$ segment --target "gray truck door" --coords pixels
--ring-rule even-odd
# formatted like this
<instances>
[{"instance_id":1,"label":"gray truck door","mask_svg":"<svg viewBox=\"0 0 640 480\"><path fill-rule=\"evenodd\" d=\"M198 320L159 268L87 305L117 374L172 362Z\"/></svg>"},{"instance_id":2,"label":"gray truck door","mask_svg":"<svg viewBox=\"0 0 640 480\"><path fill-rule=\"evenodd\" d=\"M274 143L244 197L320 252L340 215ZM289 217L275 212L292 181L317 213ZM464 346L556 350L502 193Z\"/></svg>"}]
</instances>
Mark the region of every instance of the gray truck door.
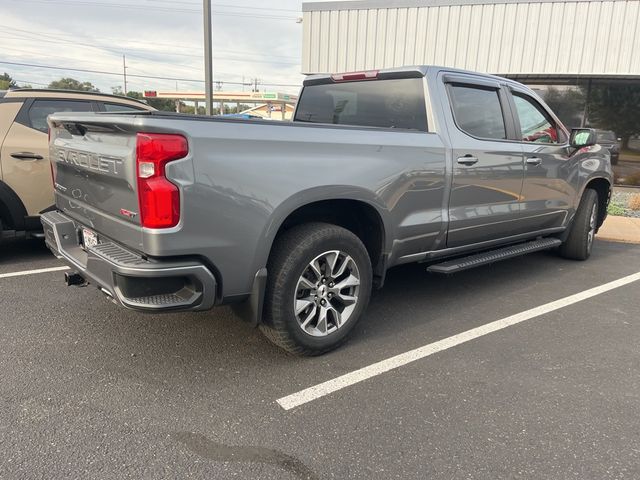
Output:
<instances>
[{"instance_id":1,"label":"gray truck door","mask_svg":"<svg viewBox=\"0 0 640 480\"><path fill-rule=\"evenodd\" d=\"M517 138L521 139L525 161L521 208L521 217L529 231L558 227L564 225L576 194L574 186L578 179L572 177L577 171L569 155L568 135L559 122L542 104L523 89L511 88L511 101L515 119Z\"/></svg>"},{"instance_id":2,"label":"gray truck door","mask_svg":"<svg viewBox=\"0 0 640 480\"><path fill-rule=\"evenodd\" d=\"M509 139L513 139L514 127L507 93L500 84L489 79L463 75L444 75L444 83L450 108L445 104L445 116L449 117L449 131L452 148L453 176L449 208L450 220L446 246L453 247L493 240L523 232L519 221L521 193L524 170L522 149L519 143Z\"/></svg>"}]
</instances>

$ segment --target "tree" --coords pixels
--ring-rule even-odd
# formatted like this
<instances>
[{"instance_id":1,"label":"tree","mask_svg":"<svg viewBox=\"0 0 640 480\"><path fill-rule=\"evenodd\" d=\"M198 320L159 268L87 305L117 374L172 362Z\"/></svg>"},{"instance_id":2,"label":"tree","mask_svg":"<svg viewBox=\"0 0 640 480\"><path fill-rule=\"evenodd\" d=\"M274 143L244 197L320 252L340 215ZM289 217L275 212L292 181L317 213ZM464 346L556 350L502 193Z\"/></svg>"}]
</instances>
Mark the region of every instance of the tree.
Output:
<instances>
[{"instance_id":1,"label":"tree","mask_svg":"<svg viewBox=\"0 0 640 480\"><path fill-rule=\"evenodd\" d=\"M6 90L10 88L14 88L18 86L17 85L15 81L12 77L5 72L4 74L0 75L0 90Z\"/></svg>"},{"instance_id":2,"label":"tree","mask_svg":"<svg viewBox=\"0 0 640 480\"><path fill-rule=\"evenodd\" d=\"M613 131L622 138L623 148L628 148L629 141L632 136L640 132L640 85L634 84L609 84L592 86L588 107L588 115L589 123L599 128Z\"/></svg>"},{"instance_id":3,"label":"tree","mask_svg":"<svg viewBox=\"0 0 640 480\"><path fill-rule=\"evenodd\" d=\"M158 110L175 112L175 104L174 100L168 99L149 98L145 98L141 92L133 91L128 91L126 96L132 98L146 101L149 105ZM122 91L119 87L115 87L111 89L113 90L114 94L118 95L122 95Z\"/></svg>"},{"instance_id":4,"label":"tree","mask_svg":"<svg viewBox=\"0 0 640 480\"><path fill-rule=\"evenodd\" d=\"M47 88L54 89L73 90L80 91L95 92L99 92L99 89L94 86L91 82L81 82L72 78L66 77L68 78L61 78L60 80L52 81Z\"/></svg>"},{"instance_id":5,"label":"tree","mask_svg":"<svg viewBox=\"0 0 640 480\"><path fill-rule=\"evenodd\" d=\"M584 114L585 96L582 90L575 88L570 88L562 90L554 87L550 87L544 92L543 97L545 101L558 117L564 125L570 128L580 126L583 114Z\"/></svg>"}]
</instances>

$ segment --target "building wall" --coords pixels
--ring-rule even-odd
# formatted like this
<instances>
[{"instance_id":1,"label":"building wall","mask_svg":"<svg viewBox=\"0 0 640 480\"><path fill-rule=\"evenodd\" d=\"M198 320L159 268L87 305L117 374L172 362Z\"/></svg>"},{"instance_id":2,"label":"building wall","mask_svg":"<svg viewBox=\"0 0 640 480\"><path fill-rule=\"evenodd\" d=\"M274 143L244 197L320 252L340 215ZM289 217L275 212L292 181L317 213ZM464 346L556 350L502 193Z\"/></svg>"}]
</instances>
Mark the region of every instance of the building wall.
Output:
<instances>
[{"instance_id":1,"label":"building wall","mask_svg":"<svg viewBox=\"0 0 640 480\"><path fill-rule=\"evenodd\" d=\"M474 0L390 0L364 0L366 1L303 3L303 73L354 71L417 64L430 64L456 67L508 76L629 76L640 75L640 0L578 1L542 1L506 0L484 3Z\"/></svg>"}]
</instances>

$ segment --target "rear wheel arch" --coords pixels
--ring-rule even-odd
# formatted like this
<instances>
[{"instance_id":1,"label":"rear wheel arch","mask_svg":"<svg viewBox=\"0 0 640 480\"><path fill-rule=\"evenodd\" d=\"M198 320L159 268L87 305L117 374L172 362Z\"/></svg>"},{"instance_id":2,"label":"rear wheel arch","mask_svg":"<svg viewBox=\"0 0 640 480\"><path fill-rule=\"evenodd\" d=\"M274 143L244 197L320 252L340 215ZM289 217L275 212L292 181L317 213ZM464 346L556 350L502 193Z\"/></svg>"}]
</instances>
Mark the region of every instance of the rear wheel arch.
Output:
<instances>
[{"instance_id":1,"label":"rear wheel arch","mask_svg":"<svg viewBox=\"0 0 640 480\"><path fill-rule=\"evenodd\" d=\"M273 246L278 237L288 230L296 226L313 222L320 222L337 225L354 233L362 242L367 250L375 276L379 278L383 277L386 266L385 255L388 230L384 223L383 218L377 207L366 201L346 198L334 198L314 201L298 206L287 214L280 222L271 239L269 246L269 257L273 250Z\"/></svg>"},{"instance_id":2,"label":"rear wheel arch","mask_svg":"<svg viewBox=\"0 0 640 480\"><path fill-rule=\"evenodd\" d=\"M25 218L27 214L26 208L16 193L5 183L0 180L0 219L2 222L4 228L20 231L25 230Z\"/></svg>"}]
</instances>

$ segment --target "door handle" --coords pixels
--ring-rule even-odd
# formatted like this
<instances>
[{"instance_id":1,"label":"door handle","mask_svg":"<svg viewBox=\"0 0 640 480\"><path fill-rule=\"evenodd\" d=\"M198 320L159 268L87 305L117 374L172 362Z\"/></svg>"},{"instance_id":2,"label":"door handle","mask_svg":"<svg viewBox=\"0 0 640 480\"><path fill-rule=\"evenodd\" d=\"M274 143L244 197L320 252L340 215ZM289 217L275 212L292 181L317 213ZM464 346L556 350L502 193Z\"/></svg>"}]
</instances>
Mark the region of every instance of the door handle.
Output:
<instances>
[{"instance_id":1,"label":"door handle","mask_svg":"<svg viewBox=\"0 0 640 480\"><path fill-rule=\"evenodd\" d=\"M536 166L540 165L542 163L542 159L538 157L530 157L526 159L526 163L529 165Z\"/></svg>"},{"instance_id":2,"label":"door handle","mask_svg":"<svg viewBox=\"0 0 640 480\"><path fill-rule=\"evenodd\" d=\"M478 158L470 155L464 155L466 156L458 157L457 159L457 163L463 165L469 166L473 165L478 162Z\"/></svg>"},{"instance_id":3,"label":"door handle","mask_svg":"<svg viewBox=\"0 0 640 480\"><path fill-rule=\"evenodd\" d=\"M21 160L42 160L44 157L40 155L30 152L16 152L11 154L11 157Z\"/></svg>"}]
</instances>

